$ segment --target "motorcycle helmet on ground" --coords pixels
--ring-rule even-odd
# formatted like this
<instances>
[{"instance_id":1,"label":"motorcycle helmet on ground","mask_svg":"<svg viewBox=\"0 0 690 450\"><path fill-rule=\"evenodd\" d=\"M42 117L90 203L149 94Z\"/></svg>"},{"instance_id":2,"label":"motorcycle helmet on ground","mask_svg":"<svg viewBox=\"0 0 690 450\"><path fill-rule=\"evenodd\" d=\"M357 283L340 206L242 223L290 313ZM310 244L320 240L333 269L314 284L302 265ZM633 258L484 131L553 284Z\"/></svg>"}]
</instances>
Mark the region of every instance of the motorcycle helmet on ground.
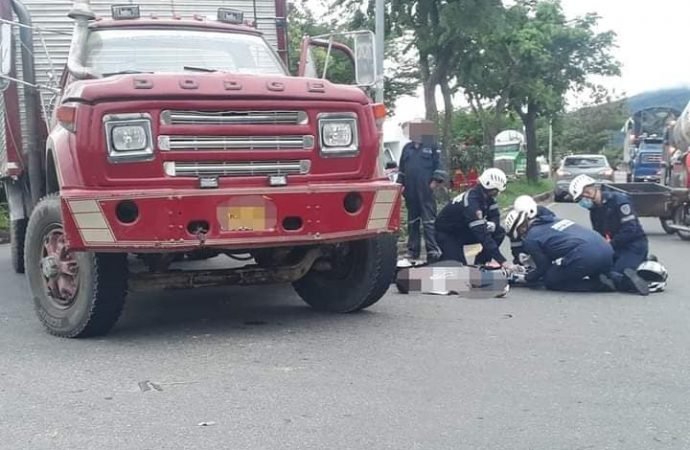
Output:
<instances>
[{"instance_id":1,"label":"motorcycle helmet on ground","mask_svg":"<svg viewBox=\"0 0 690 450\"><path fill-rule=\"evenodd\" d=\"M650 292L662 292L666 287L668 277L668 273L665 267L657 261L647 260L640 265L637 270L637 274L646 281L648 282Z\"/></svg>"}]
</instances>

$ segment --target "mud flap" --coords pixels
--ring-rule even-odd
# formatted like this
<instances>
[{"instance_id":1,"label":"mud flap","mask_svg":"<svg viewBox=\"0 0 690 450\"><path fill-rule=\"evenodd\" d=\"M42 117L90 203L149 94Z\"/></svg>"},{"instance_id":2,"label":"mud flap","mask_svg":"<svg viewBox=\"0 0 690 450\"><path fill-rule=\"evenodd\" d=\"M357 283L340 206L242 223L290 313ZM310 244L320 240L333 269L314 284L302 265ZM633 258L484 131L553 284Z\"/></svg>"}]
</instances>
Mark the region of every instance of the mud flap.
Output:
<instances>
[{"instance_id":1,"label":"mud flap","mask_svg":"<svg viewBox=\"0 0 690 450\"><path fill-rule=\"evenodd\" d=\"M395 284L399 292L405 294L412 292L435 295L455 295L465 298L501 298L506 296L510 291L509 277L504 269L494 269L476 266L466 266L454 261L443 261L431 264L399 264L396 276Z\"/></svg>"}]
</instances>

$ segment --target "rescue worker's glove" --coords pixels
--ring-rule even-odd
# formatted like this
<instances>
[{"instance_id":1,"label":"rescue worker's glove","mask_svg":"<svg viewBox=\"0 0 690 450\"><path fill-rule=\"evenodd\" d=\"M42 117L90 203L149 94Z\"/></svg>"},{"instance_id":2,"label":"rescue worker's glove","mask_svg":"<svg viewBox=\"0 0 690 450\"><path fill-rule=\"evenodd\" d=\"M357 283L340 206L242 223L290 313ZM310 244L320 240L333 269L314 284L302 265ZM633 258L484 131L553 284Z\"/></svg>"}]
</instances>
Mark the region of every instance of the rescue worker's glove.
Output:
<instances>
[{"instance_id":1,"label":"rescue worker's glove","mask_svg":"<svg viewBox=\"0 0 690 450\"><path fill-rule=\"evenodd\" d=\"M432 175L432 180L436 181L440 183L444 183L447 179L448 178L448 174L443 170L435 170Z\"/></svg>"},{"instance_id":2,"label":"rescue worker's glove","mask_svg":"<svg viewBox=\"0 0 690 450\"><path fill-rule=\"evenodd\" d=\"M488 221L487 224L487 231L490 233L494 233L496 229L496 225L494 222L490 221Z\"/></svg>"},{"instance_id":3,"label":"rescue worker's glove","mask_svg":"<svg viewBox=\"0 0 690 450\"><path fill-rule=\"evenodd\" d=\"M512 284L526 284L525 278L525 274L523 273L518 273L514 272L510 274L509 279L509 283Z\"/></svg>"}]
</instances>

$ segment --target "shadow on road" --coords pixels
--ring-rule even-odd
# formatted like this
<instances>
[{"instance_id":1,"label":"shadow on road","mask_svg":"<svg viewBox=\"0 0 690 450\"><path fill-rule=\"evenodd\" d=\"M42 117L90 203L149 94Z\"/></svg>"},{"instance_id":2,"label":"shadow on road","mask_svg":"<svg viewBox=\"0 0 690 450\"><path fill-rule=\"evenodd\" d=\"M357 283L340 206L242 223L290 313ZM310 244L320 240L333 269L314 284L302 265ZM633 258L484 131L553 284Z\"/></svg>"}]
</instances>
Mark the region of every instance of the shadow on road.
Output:
<instances>
[{"instance_id":1,"label":"shadow on road","mask_svg":"<svg viewBox=\"0 0 690 450\"><path fill-rule=\"evenodd\" d=\"M290 286L272 285L273 286L212 288L180 291L164 291L146 294L133 294L128 297L125 312L107 339L147 337L159 336L165 339L177 334L181 336L213 334L225 336L270 333L288 330L292 332L327 330L343 326L353 333L358 326L366 327L371 320L379 315L371 311L363 311L352 314L335 314L319 312L311 308L296 295Z\"/></svg>"}]
</instances>

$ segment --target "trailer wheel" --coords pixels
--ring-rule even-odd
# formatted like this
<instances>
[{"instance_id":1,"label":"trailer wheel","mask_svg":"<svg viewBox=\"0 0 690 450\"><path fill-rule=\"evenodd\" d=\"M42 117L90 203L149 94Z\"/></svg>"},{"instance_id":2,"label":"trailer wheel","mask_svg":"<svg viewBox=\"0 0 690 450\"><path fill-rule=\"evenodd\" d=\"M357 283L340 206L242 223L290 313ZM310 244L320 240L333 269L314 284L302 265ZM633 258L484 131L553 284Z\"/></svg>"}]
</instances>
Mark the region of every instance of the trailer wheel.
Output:
<instances>
[{"instance_id":1,"label":"trailer wheel","mask_svg":"<svg viewBox=\"0 0 690 450\"><path fill-rule=\"evenodd\" d=\"M336 250L336 256L332 261L332 269L328 271L311 271L301 279L293 283L295 290L306 303L318 310L337 313L351 313L367 308L379 301L388 290L395 277L397 258L397 236L386 235L341 245Z\"/></svg>"},{"instance_id":2,"label":"trailer wheel","mask_svg":"<svg viewBox=\"0 0 690 450\"><path fill-rule=\"evenodd\" d=\"M27 219L20 219L18 220L10 221L9 229L10 235L10 252L13 269L18 274L22 274L25 272L24 259L24 250L26 230L28 221Z\"/></svg>"},{"instance_id":3,"label":"trailer wheel","mask_svg":"<svg viewBox=\"0 0 690 450\"><path fill-rule=\"evenodd\" d=\"M89 337L107 334L117 321L123 309L127 285L127 267L126 254L101 254L82 252L72 252L67 248L62 221L59 196L53 194L41 200L32 213L27 228L25 252L25 267L37 315L48 332L56 336L70 338Z\"/></svg>"},{"instance_id":4,"label":"trailer wheel","mask_svg":"<svg viewBox=\"0 0 690 450\"><path fill-rule=\"evenodd\" d=\"M685 225L687 221L687 212L686 210L687 206L681 205L675 209L674 216L674 223L678 224ZM690 241L690 233L680 230L676 230L677 235L684 241Z\"/></svg>"},{"instance_id":5,"label":"trailer wheel","mask_svg":"<svg viewBox=\"0 0 690 450\"><path fill-rule=\"evenodd\" d=\"M671 235L677 232L676 231L676 230L669 227L673 222L673 220L672 219L664 218L660 218L660 223L665 233Z\"/></svg>"}]
</instances>

